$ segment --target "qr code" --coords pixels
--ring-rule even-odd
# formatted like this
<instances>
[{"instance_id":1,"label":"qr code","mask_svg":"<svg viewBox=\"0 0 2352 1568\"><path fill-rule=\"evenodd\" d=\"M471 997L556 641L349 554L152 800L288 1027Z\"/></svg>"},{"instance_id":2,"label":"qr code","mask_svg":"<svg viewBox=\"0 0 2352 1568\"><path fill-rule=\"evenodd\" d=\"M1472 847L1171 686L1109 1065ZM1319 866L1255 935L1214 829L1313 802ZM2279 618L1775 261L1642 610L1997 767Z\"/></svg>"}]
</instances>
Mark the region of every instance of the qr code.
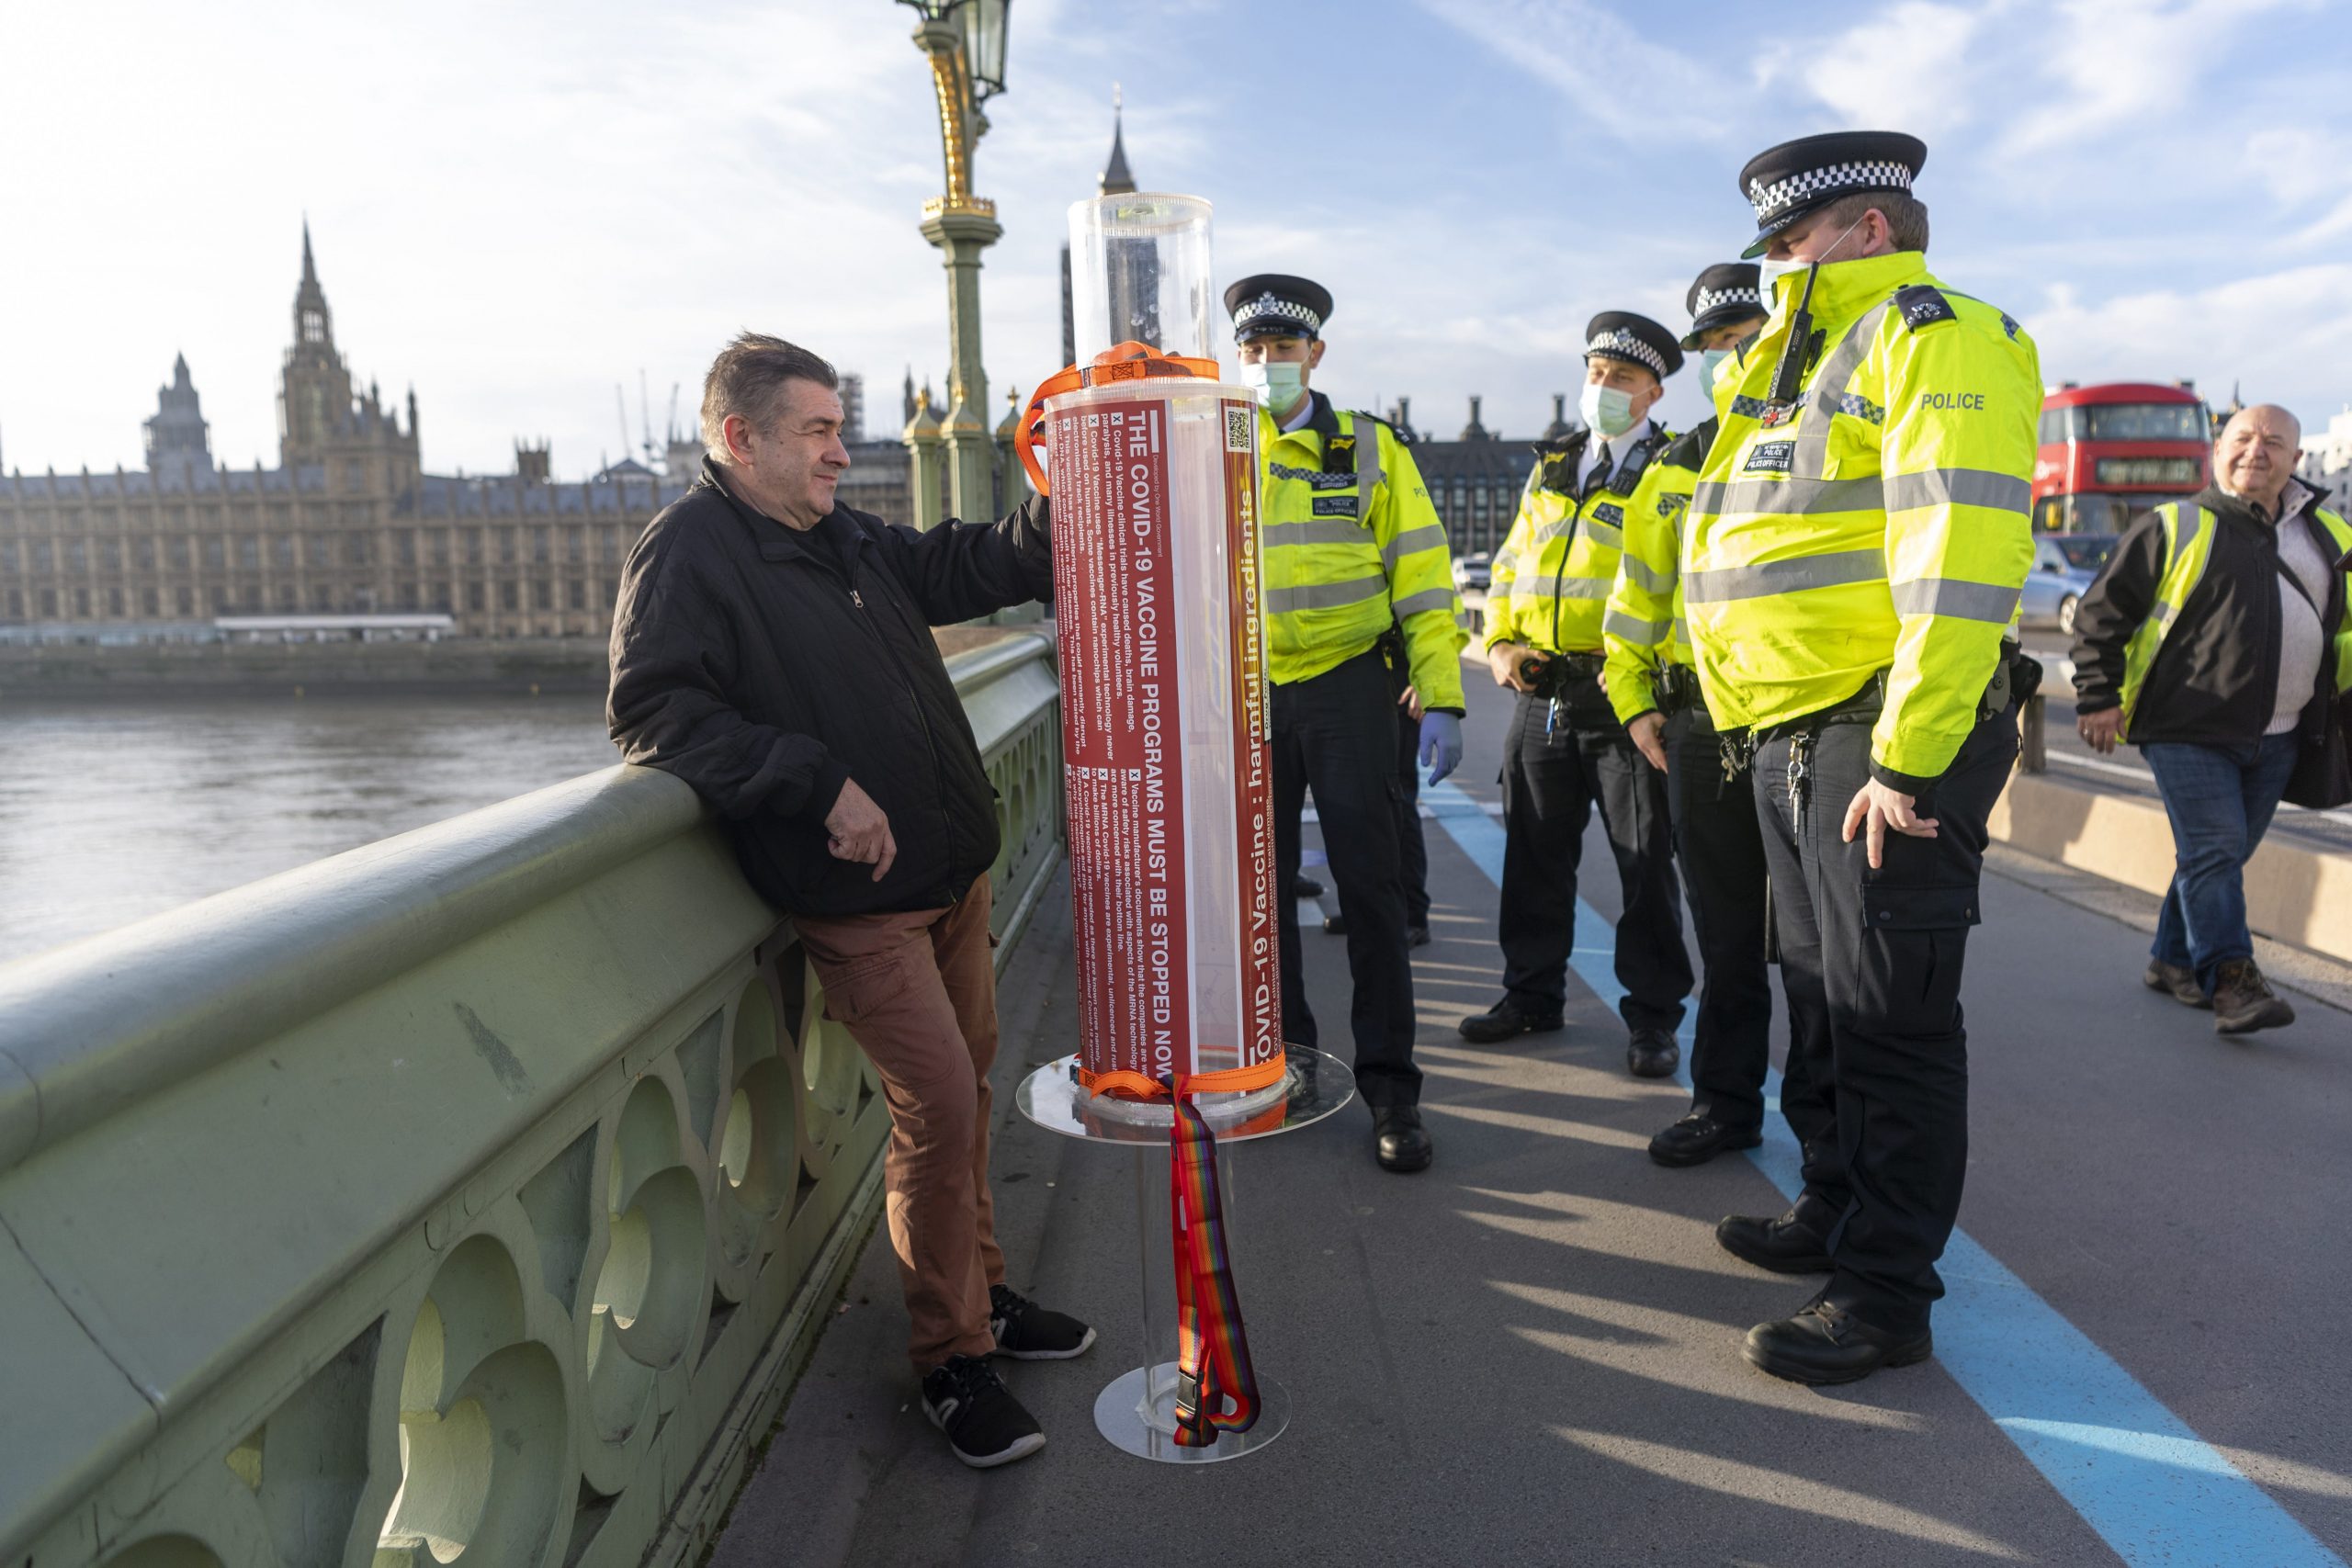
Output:
<instances>
[{"instance_id":1,"label":"qr code","mask_svg":"<svg viewBox=\"0 0 2352 1568\"><path fill-rule=\"evenodd\" d=\"M1239 407L1227 407L1225 412L1227 449L1230 452L1247 452L1251 449L1254 422L1254 410Z\"/></svg>"}]
</instances>

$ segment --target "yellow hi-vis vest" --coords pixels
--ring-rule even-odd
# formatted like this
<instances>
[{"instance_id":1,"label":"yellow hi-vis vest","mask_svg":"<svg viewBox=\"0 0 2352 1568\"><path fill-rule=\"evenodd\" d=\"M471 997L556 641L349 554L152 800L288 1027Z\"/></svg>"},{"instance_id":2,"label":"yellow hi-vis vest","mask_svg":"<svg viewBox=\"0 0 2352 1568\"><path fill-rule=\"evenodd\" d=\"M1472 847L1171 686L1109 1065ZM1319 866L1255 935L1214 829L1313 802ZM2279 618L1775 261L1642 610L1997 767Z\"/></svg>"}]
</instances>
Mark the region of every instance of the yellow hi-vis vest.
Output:
<instances>
[{"instance_id":1,"label":"yellow hi-vis vest","mask_svg":"<svg viewBox=\"0 0 2352 1568\"><path fill-rule=\"evenodd\" d=\"M1689 506L1681 582L1702 694L1718 728L1770 727L1819 713L1852 698L1885 671L1885 703L1873 728L1872 766L1883 784L1915 794L1942 773L1973 727L2033 558L2028 508L2041 400L2038 352L2015 321L1994 307L1940 288L1914 251L1821 265L1810 307L1820 335L1793 409L1767 402L1805 274L1782 277L1767 326L1719 372L1713 392L1722 424Z\"/></svg>"},{"instance_id":2,"label":"yellow hi-vis vest","mask_svg":"<svg viewBox=\"0 0 2352 1568\"><path fill-rule=\"evenodd\" d=\"M1690 666L1693 660L1685 616L1679 567L1683 519L1706 454L1718 430L1718 422L1711 417L1670 445L1643 475L1626 506L1623 554L1602 620L1607 695L1621 724L1656 709L1655 679L1662 663Z\"/></svg>"},{"instance_id":3,"label":"yellow hi-vis vest","mask_svg":"<svg viewBox=\"0 0 2352 1568\"><path fill-rule=\"evenodd\" d=\"M1659 424L1631 447L1611 446L1612 468L1605 475L1596 468L1579 487L1577 471L1590 431L1577 431L1562 441L1541 444L1511 527L1492 564L1484 649L1510 640L1546 652L1598 652L1603 648L1602 621L1622 554L1626 510L1631 494L1673 434Z\"/></svg>"},{"instance_id":4,"label":"yellow hi-vis vest","mask_svg":"<svg viewBox=\"0 0 2352 1568\"><path fill-rule=\"evenodd\" d=\"M1282 685L1309 679L1372 649L1393 622L1400 628L1413 682L1426 708L1464 708L1450 553L1444 531L1408 450L1389 427L1369 415L1336 411L1321 393L1313 393L1314 411L1306 424L1286 434L1261 409L1261 536L1270 681Z\"/></svg>"},{"instance_id":5,"label":"yellow hi-vis vest","mask_svg":"<svg viewBox=\"0 0 2352 1568\"><path fill-rule=\"evenodd\" d=\"M2169 629L2205 576L2219 520L2213 512L2191 500L2165 503L2154 509L2164 529L2165 558L2150 613L2127 641L2120 702L2126 733L2140 694ZM2333 638L2332 679L2335 692L2352 691L2352 613L2347 613ZM2339 513L2315 506L2312 513L2334 545L2331 565L2352 552L2352 526Z\"/></svg>"}]
</instances>

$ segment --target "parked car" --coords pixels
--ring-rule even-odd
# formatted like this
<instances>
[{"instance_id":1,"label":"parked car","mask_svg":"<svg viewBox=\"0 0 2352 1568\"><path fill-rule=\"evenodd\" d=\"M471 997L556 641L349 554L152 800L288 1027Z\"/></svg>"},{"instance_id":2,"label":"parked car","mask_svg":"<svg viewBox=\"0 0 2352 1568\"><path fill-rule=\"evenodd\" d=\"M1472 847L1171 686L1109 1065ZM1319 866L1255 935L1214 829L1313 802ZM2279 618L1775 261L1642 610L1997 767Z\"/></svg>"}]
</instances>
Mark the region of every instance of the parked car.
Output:
<instances>
[{"instance_id":1,"label":"parked car","mask_svg":"<svg viewBox=\"0 0 2352 1568\"><path fill-rule=\"evenodd\" d=\"M1457 592L1487 591L1491 583L1491 552L1481 551L1454 558L1453 562L1453 581Z\"/></svg>"},{"instance_id":2,"label":"parked car","mask_svg":"<svg viewBox=\"0 0 2352 1568\"><path fill-rule=\"evenodd\" d=\"M2071 637L2079 601L2116 547L2119 536L2101 534L2054 534L2037 536L2035 560L2022 592L2020 620L2024 628L2054 628Z\"/></svg>"}]
</instances>

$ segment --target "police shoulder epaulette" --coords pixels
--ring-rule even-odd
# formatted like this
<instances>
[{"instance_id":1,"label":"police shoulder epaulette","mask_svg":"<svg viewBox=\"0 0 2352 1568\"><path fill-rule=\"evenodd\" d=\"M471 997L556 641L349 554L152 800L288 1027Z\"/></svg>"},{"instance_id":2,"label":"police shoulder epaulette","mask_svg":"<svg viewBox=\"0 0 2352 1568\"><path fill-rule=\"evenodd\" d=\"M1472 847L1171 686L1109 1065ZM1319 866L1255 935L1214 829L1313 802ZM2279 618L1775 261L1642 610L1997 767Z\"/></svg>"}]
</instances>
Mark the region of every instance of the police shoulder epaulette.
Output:
<instances>
[{"instance_id":1,"label":"police shoulder epaulette","mask_svg":"<svg viewBox=\"0 0 2352 1568\"><path fill-rule=\"evenodd\" d=\"M1364 421L1385 428L1400 445L1408 446L1413 445L1411 436L1392 422L1365 411L1351 410L1350 413L1354 420Z\"/></svg>"},{"instance_id":2,"label":"police shoulder epaulette","mask_svg":"<svg viewBox=\"0 0 2352 1568\"><path fill-rule=\"evenodd\" d=\"M1894 292L1892 303L1907 329L1916 332L1937 323L1957 320L1957 312L1941 289L1932 285L1922 284L1905 287Z\"/></svg>"},{"instance_id":3,"label":"police shoulder epaulette","mask_svg":"<svg viewBox=\"0 0 2352 1568\"><path fill-rule=\"evenodd\" d=\"M1663 460L1668 465L1695 471L1702 467L1718 426L1717 419L1711 417L1696 427L1679 435L1663 455Z\"/></svg>"}]
</instances>

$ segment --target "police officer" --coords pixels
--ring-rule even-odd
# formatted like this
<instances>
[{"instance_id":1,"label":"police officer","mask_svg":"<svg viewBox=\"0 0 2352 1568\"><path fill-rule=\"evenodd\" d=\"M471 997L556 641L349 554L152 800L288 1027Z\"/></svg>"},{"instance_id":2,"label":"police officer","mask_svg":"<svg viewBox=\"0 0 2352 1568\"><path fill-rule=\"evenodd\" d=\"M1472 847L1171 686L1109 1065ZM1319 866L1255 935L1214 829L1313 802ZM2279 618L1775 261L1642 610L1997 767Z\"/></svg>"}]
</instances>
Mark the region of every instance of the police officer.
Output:
<instances>
[{"instance_id":1,"label":"police officer","mask_svg":"<svg viewBox=\"0 0 2352 1568\"><path fill-rule=\"evenodd\" d=\"M1787 142L1752 159L1738 176L1759 226L1749 254L1766 255L1768 324L1722 368L1713 390L1722 423L1688 509L1681 584L1706 705L1719 726L1749 728L1784 983L1794 1000L1824 1010L1826 1059L1804 1065L1835 1089L1835 1151L1808 1149L1801 1200L1778 1219L1726 1218L1717 1235L1736 1255L1783 1271L1829 1270L1827 1286L1791 1317L1753 1328L1744 1352L1760 1370L1804 1383L1843 1382L1930 1355L1929 1308L1943 1292L1934 1267L1957 1217L1966 1158L1967 1077L1960 987L1968 928L1976 922L1987 819L2018 748L2016 704L2039 671L2007 640L2033 552L2027 512L2041 385L2034 344L1998 308L1942 288L1926 270L1927 209L1909 193L1926 148L1907 134L1845 131Z\"/></svg>"},{"instance_id":2,"label":"police officer","mask_svg":"<svg viewBox=\"0 0 2352 1568\"><path fill-rule=\"evenodd\" d=\"M1669 445L1644 475L1626 507L1623 555L1603 620L1607 696L1636 748L1667 779L1675 850L1703 967L1690 1065L1693 1092L1690 1111L1650 1140L1649 1155L1662 1166L1689 1167L1761 1142L1772 1004L1769 970L1767 874L1761 834L1747 766L1736 743L1727 749L1701 701L1683 612L1679 568L1682 516L1719 425L1713 415ZM1764 323L1757 266L1751 262L1708 266L1691 285L1687 302L1692 320L1680 346L1697 354L1702 389L1736 344ZM1826 1089L1807 1097L1799 1069L1783 1086L1781 1102L1801 1140L1827 1131Z\"/></svg>"},{"instance_id":3,"label":"police officer","mask_svg":"<svg viewBox=\"0 0 2352 1568\"><path fill-rule=\"evenodd\" d=\"M1321 332L1334 307L1329 292L1304 277L1268 274L1243 278L1226 292L1244 378L1261 396L1263 576L1269 648L1278 877L1292 886L1301 863L1303 797L1311 787L1346 928L1357 1086L1374 1117L1376 1160L1388 1171L1419 1171L1430 1163L1433 1149L1418 1111L1421 1075L1411 1060L1415 1021L1396 812L1396 692L1377 643L1394 625L1427 711L1419 728L1419 759L1435 783L1460 762L1462 703L1447 539L1408 452L1392 430L1370 415L1338 410L1308 383L1326 349ZM1312 1048L1319 1036L1306 1000L1296 901L1279 900L1284 1039Z\"/></svg>"},{"instance_id":4,"label":"police officer","mask_svg":"<svg viewBox=\"0 0 2352 1568\"><path fill-rule=\"evenodd\" d=\"M1637 1077L1668 1077L1679 1062L1675 1034L1693 979L1682 935L1664 775L1642 760L1601 693L1603 610L1617 573L1628 499L1673 436L1648 415L1683 356L1675 336L1655 321L1631 312L1603 311L1589 322L1582 429L1540 446L1510 535L1493 562L1485 646L1495 682L1520 694L1507 742L1502 781L1506 845L1498 923L1506 993L1495 1006L1457 1024L1463 1037L1486 1043L1562 1028L1566 962L1574 942L1577 878L1584 832L1596 797L1619 873L1623 908L1616 928L1615 975L1626 992L1620 1010L1630 1031L1627 1065Z\"/></svg>"},{"instance_id":5,"label":"police officer","mask_svg":"<svg viewBox=\"0 0 2352 1568\"><path fill-rule=\"evenodd\" d=\"M1431 902L1427 886L1428 854L1419 807L1419 777L1417 764L1420 728L1427 712L1411 680L1409 662L1398 630L1392 630L1379 644L1396 689L1396 817L1408 948L1429 945ZM1464 612L1458 591L1453 598L1454 638L1457 653L1470 639L1463 625ZM1327 915L1322 924L1327 934L1344 935L1347 928L1343 915Z\"/></svg>"}]
</instances>

